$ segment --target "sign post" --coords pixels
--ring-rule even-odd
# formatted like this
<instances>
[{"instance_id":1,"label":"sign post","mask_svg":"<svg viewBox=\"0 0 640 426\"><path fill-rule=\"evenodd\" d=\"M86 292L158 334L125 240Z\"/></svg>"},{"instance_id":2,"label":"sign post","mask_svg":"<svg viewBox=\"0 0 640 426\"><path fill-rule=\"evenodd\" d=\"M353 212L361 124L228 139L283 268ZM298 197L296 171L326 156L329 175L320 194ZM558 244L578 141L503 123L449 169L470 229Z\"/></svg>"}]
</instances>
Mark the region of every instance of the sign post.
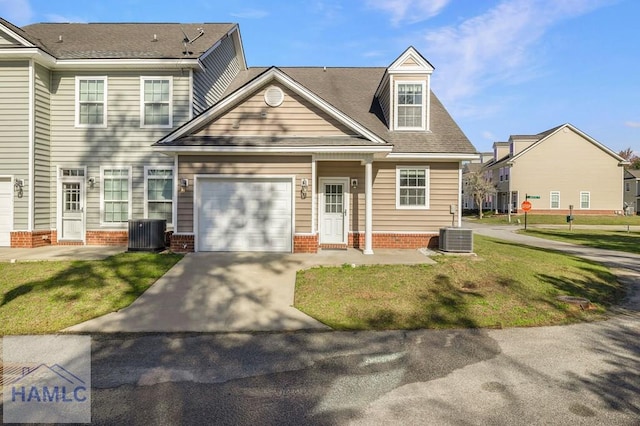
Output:
<instances>
[{"instance_id":1,"label":"sign post","mask_svg":"<svg viewBox=\"0 0 640 426\"><path fill-rule=\"evenodd\" d=\"M528 201L529 196L527 194L525 197L525 200L521 205L522 210L525 212L525 225L524 229L527 230L527 213L531 210L532 206L531 202Z\"/></svg>"}]
</instances>

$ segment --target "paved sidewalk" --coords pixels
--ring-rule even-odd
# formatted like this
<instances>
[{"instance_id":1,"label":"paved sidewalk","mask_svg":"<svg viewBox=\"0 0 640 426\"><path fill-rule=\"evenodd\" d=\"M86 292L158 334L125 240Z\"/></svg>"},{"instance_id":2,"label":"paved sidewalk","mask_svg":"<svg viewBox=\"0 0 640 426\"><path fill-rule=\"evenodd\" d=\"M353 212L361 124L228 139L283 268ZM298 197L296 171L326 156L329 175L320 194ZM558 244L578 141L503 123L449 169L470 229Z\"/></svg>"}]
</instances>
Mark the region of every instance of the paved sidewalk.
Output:
<instances>
[{"instance_id":1,"label":"paved sidewalk","mask_svg":"<svg viewBox=\"0 0 640 426\"><path fill-rule=\"evenodd\" d=\"M101 260L113 255L127 251L127 246L73 246L55 245L35 248L16 248L0 247L0 262L15 262L32 261L55 260Z\"/></svg>"}]
</instances>

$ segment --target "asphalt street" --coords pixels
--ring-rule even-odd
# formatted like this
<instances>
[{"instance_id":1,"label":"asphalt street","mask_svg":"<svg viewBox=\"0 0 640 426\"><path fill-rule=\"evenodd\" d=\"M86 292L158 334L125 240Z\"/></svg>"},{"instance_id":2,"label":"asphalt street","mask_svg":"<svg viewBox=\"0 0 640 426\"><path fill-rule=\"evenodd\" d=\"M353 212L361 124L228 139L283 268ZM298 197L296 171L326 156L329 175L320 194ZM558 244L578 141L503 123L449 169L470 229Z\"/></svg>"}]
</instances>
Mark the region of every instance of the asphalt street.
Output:
<instances>
[{"instance_id":1,"label":"asphalt street","mask_svg":"<svg viewBox=\"0 0 640 426\"><path fill-rule=\"evenodd\" d=\"M488 425L578 424L583 425L637 425L640 421L640 331L636 317L621 316L607 322L558 327L494 330L436 330L377 332L327 332L240 334L94 336L92 361L93 419L94 424L172 425L211 424L371 425L376 424Z\"/></svg>"}]
</instances>

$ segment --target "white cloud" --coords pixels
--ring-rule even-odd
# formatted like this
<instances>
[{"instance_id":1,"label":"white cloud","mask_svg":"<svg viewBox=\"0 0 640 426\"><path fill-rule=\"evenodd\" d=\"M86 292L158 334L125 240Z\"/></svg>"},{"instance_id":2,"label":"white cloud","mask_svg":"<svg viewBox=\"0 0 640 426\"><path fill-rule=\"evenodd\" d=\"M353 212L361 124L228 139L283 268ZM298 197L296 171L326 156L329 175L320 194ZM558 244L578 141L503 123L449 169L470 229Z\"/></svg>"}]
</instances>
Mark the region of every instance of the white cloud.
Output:
<instances>
[{"instance_id":1,"label":"white cloud","mask_svg":"<svg viewBox=\"0 0 640 426\"><path fill-rule=\"evenodd\" d=\"M64 23L84 23L88 22L87 20L79 17L75 17L56 14L46 14L45 17L47 21L47 22Z\"/></svg>"},{"instance_id":2,"label":"white cloud","mask_svg":"<svg viewBox=\"0 0 640 426\"><path fill-rule=\"evenodd\" d=\"M482 133L482 137L487 140L494 141L496 140L496 137L492 132L488 131L483 131Z\"/></svg>"},{"instance_id":3,"label":"white cloud","mask_svg":"<svg viewBox=\"0 0 640 426\"><path fill-rule=\"evenodd\" d=\"M634 121L629 121L625 122L625 124L626 127L636 128L640 128L640 122Z\"/></svg>"},{"instance_id":4,"label":"white cloud","mask_svg":"<svg viewBox=\"0 0 640 426\"><path fill-rule=\"evenodd\" d=\"M238 12L234 12L230 13L230 15L237 18L248 19L260 19L264 18L270 14L267 11L259 9L244 9Z\"/></svg>"},{"instance_id":5,"label":"white cloud","mask_svg":"<svg viewBox=\"0 0 640 426\"><path fill-rule=\"evenodd\" d=\"M29 0L0 0L0 16L1 16L10 22L18 26L22 26L31 23L33 16L33 12Z\"/></svg>"},{"instance_id":6,"label":"white cloud","mask_svg":"<svg viewBox=\"0 0 640 426\"><path fill-rule=\"evenodd\" d=\"M422 49L439 71L433 76L436 83L440 76L447 81L438 91L441 97L449 102L469 97L493 85L526 81L534 77L544 64L544 58L537 54L536 49L546 33L560 22L589 12L611 2L611 0L505 0L483 14L466 20L458 24L426 32L423 37Z\"/></svg>"},{"instance_id":7,"label":"white cloud","mask_svg":"<svg viewBox=\"0 0 640 426\"><path fill-rule=\"evenodd\" d=\"M391 23L395 26L401 23L407 23L411 24L423 21L437 15L449 4L451 0L368 0L367 3L370 7L390 13L391 17Z\"/></svg>"}]
</instances>

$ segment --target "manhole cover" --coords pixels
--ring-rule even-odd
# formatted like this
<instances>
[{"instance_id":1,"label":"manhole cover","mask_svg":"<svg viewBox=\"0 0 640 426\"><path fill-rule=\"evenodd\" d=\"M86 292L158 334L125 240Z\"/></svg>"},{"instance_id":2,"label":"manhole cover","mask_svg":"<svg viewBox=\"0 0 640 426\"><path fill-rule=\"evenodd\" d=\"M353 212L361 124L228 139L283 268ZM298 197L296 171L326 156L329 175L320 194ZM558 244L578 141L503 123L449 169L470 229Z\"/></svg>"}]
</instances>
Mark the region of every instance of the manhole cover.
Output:
<instances>
[{"instance_id":1,"label":"manhole cover","mask_svg":"<svg viewBox=\"0 0 640 426\"><path fill-rule=\"evenodd\" d=\"M563 302L571 304L578 305L583 309L587 309L591 306L591 302L588 299L580 297L568 296L564 295L562 296L558 296L557 299Z\"/></svg>"}]
</instances>

